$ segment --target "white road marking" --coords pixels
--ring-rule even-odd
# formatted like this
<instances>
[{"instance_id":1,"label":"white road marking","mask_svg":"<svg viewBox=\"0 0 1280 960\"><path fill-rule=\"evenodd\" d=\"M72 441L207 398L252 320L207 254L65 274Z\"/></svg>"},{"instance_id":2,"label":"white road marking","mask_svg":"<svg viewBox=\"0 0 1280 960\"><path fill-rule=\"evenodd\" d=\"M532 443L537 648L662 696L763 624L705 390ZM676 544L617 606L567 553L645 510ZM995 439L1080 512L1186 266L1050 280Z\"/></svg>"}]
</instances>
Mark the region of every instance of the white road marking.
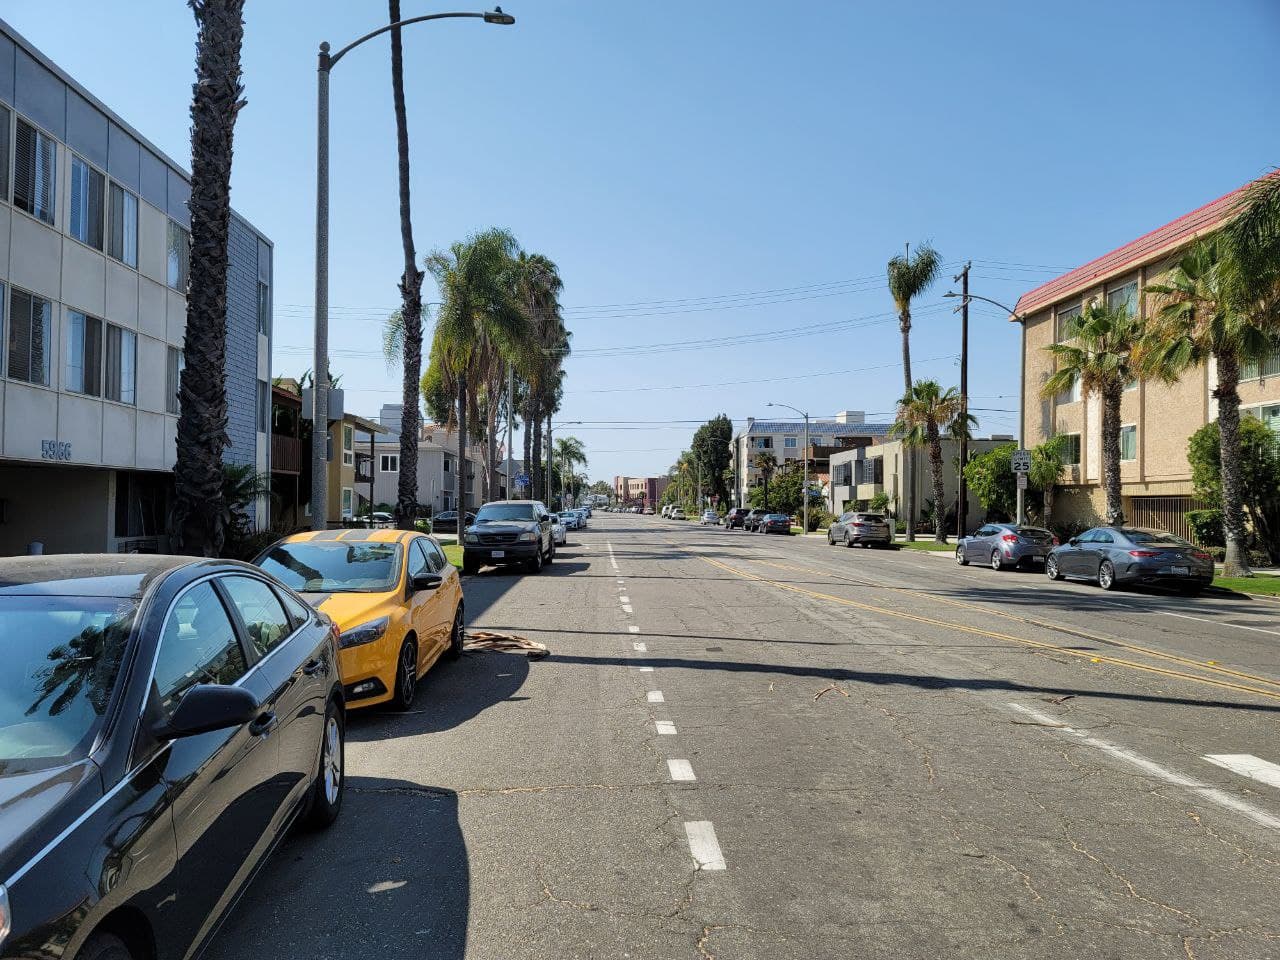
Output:
<instances>
[{"instance_id":1,"label":"white road marking","mask_svg":"<svg viewBox=\"0 0 1280 960\"><path fill-rule=\"evenodd\" d=\"M621 603L626 604L630 603L629 596L621 595L619 599Z\"/></svg>"},{"instance_id":2,"label":"white road marking","mask_svg":"<svg viewBox=\"0 0 1280 960\"><path fill-rule=\"evenodd\" d=\"M633 643L633 648L638 652L647 652L647 647L645 643L637 641Z\"/></svg>"},{"instance_id":3,"label":"white road marking","mask_svg":"<svg viewBox=\"0 0 1280 960\"><path fill-rule=\"evenodd\" d=\"M712 823L708 821L692 821L684 824L691 853L698 869L703 871L726 870L726 865Z\"/></svg>"},{"instance_id":4,"label":"white road marking","mask_svg":"<svg viewBox=\"0 0 1280 960\"><path fill-rule=\"evenodd\" d=\"M1216 765L1271 786L1280 788L1280 766L1249 754L1231 754L1227 755L1207 755L1203 758Z\"/></svg>"},{"instance_id":5,"label":"white road marking","mask_svg":"<svg viewBox=\"0 0 1280 960\"><path fill-rule=\"evenodd\" d=\"M654 672L654 668L651 666L639 666L637 669L641 672Z\"/></svg>"},{"instance_id":6,"label":"white road marking","mask_svg":"<svg viewBox=\"0 0 1280 960\"><path fill-rule=\"evenodd\" d=\"M647 701L650 703L661 703L665 702L664 694L660 691L649 691L647 694Z\"/></svg>"},{"instance_id":7,"label":"white road marking","mask_svg":"<svg viewBox=\"0 0 1280 960\"><path fill-rule=\"evenodd\" d=\"M1239 624L1235 624L1219 619L1212 619L1193 616L1161 610L1157 612L1163 615L1229 627L1276 636L1280 636L1280 631Z\"/></svg>"},{"instance_id":8,"label":"white road marking","mask_svg":"<svg viewBox=\"0 0 1280 960\"><path fill-rule=\"evenodd\" d=\"M1238 799L1223 791L1206 785L1195 779L1163 766L1143 756L1061 723L1056 719L1020 704L1010 703L1009 707L1038 722L1060 731L1119 760L1134 766L1153 777L1172 785L1186 789L1213 803L1236 812L1265 827L1280 831L1280 818L1247 802Z\"/></svg>"},{"instance_id":9,"label":"white road marking","mask_svg":"<svg viewBox=\"0 0 1280 960\"><path fill-rule=\"evenodd\" d=\"M654 720L656 731L659 735L677 735L677 730L673 722L661 720Z\"/></svg>"},{"instance_id":10,"label":"white road marking","mask_svg":"<svg viewBox=\"0 0 1280 960\"><path fill-rule=\"evenodd\" d=\"M629 604L623 604L622 609L624 612L629 614L633 613L633 607Z\"/></svg>"},{"instance_id":11,"label":"white road marking","mask_svg":"<svg viewBox=\"0 0 1280 960\"><path fill-rule=\"evenodd\" d=\"M668 759L667 763L669 768L671 779L678 782L692 782L697 780L689 761L684 759Z\"/></svg>"},{"instance_id":12,"label":"white road marking","mask_svg":"<svg viewBox=\"0 0 1280 960\"><path fill-rule=\"evenodd\" d=\"M628 626L628 631L631 633L636 634L640 633L640 627L633 625Z\"/></svg>"}]
</instances>

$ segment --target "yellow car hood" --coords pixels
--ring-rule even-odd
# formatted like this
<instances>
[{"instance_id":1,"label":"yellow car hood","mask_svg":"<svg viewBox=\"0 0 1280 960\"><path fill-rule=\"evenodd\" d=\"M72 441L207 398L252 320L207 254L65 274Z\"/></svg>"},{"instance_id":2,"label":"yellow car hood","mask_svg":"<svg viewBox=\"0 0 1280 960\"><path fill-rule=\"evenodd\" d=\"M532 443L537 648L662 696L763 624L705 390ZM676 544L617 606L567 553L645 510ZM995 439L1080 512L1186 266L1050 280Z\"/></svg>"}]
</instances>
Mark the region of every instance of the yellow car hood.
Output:
<instances>
[{"instance_id":1,"label":"yellow car hood","mask_svg":"<svg viewBox=\"0 0 1280 960\"><path fill-rule=\"evenodd\" d=\"M376 593L337 592L333 593L310 593L302 595L309 604L329 616L336 624L340 632L387 613L387 608L393 596L393 593Z\"/></svg>"}]
</instances>

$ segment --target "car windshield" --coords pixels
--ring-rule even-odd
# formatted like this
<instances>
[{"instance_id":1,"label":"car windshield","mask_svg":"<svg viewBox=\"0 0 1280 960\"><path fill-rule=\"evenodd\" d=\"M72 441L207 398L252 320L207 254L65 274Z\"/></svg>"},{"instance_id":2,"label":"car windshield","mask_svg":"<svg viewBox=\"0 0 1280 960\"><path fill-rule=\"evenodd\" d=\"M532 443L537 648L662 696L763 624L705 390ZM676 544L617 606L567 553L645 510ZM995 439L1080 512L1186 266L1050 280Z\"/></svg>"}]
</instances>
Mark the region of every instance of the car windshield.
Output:
<instances>
[{"instance_id":1,"label":"car windshield","mask_svg":"<svg viewBox=\"0 0 1280 960\"><path fill-rule=\"evenodd\" d=\"M764 518L771 521L785 521L789 519L786 515L778 514L769 514Z\"/></svg>"},{"instance_id":2,"label":"car windshield","mask_svg":"<svg viewBox=\"0 0 1280 960\"><path fill-rule=\"evenodd\" d=\"M101 725L119 674L122 657L137 607L133 601L116 598L20 596L0 598L0 646L7 666L0 674L0 775L20 773L73 761L86 756Z\"/></svg>"},{"instance_id":3,"label":"car windshield","mask_svg":"<svg viewBox=\"0 0 1280 960\"><path fill-rule=\"evenodd\" d=\"M1190 546L1190 543L1170 533L1163 531L1132 528L1122 528L1119 532L1134 544L1170 546Z\"/></svg>"},{"instance_id":4,"label":"car windshield","mask_svg":"<svg viewBox=\"0 0 1280 960\"><path fill-rule=\"evenodd\" d=\"M534 519L534 510L532 504L493 504L480 507L475 517L475 523L479 524L491 522L516 521L530 521Z\"/></svg>"},{"instance_id":5,"label":"car windshield","mask_svg":"<svg viewBox=\"0 0 1280 960\"><path fill-rule=\"evenodd\" d=\"M358 592L389 592L399 582L400 550L396 543L360 541L313 541L285 542L274 547L258 561L258 565L297 591L303 593Z\"/></svg>"}]
</instances>

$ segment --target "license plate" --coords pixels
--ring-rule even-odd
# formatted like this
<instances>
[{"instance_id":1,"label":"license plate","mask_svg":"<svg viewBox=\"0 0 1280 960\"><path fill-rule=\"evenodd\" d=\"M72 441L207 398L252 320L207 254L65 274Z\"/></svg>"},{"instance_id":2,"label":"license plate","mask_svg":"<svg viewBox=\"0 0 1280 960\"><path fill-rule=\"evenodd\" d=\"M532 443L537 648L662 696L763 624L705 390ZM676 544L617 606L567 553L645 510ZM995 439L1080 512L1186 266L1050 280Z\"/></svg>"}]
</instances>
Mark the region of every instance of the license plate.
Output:
<instances>
[{"instance_id":1,"label":"license plate","mask_svg":"<svg viewBox=\"0 0 1280 960\"><path fill-rule=\"evenodd\" d=\"M1172 574L1176 576L1189 576L1191 572L1189 566L1173 566L1171 569Z\"/></svg>"},{"instance_id":2,"label":"license plate","mask_svg":"<svg viewBox=\"0 0 1280 960\"><path fill-rule=\"evenodd\" d=\"M492 550L491 553L491 557L497 558L501 558L505 557L505 552L502 550Z\"/></svg>"},{"instance_id":3,"label":"license plate","mask_svg":"<svg viewBox=\"0 0 1280 960\"><path fill-rule=\"evenodd\" d=\"M1031 560L1035 563L1041 563L1045 562L1045 557L1041 556L1034 556Z\"/></svg>"}]
</instances>

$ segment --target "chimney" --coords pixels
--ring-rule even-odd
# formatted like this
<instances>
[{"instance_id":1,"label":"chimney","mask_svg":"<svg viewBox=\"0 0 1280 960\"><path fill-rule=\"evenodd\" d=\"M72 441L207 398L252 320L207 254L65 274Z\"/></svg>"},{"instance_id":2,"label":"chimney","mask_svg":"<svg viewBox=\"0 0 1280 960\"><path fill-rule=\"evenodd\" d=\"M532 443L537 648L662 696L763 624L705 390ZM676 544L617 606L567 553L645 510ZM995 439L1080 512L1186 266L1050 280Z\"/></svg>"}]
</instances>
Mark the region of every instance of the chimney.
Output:
<instances>
[{"instance_id":1,"label":"chimney","mask_svg":"<svg viewBox=\"0 0 1280 960\"><path fill-rule=\"evenodd\" d=\"M858 410L844 410L836 414L835 419L837 423L844 424L861 424L865 423L865 412Z\"/></svg>"}]
</instances>

